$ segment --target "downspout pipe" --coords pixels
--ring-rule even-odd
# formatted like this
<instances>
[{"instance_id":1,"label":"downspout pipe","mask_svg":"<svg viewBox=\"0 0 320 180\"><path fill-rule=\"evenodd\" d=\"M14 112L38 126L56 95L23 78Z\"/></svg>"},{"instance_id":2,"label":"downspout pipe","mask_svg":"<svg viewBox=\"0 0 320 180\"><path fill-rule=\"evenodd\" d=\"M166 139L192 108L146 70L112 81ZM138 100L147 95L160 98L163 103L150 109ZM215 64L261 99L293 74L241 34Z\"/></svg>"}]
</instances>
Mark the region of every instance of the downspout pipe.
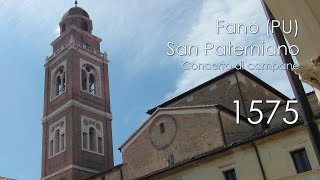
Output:
<instances>
[{"instance_id":1,"label":"downspout pipe","mask_svg":"<svg viewBox=\"0 0 320 180\"><path fill-rule=\"evenodd\" d=\"M256 155L258 160L260 169L263 177L263 180L267 180L264 168L262 163L258 149L255 143L256 142L253 142L251 143L254 148L255 152Z\"/></svg>"},{"instance_id":2,"label":"downspout pipe","mask_svg":"<svg viewBox=\"0 0 320 180\"><path fill-rule=\"evenodd\" d=\"M123 180L123 174L122 167L120 167L120 179Z\"/></svg>"},{"instance_id":3,"label":"downspout pipe","mask_svg":"<svg viewBox=\"0 0 320 180\"><path fill-rule=\"evenodd\" d=\"M220 107L218 107L218 113L219 121L222 133L223 142L225 146L227 145L226 142L225 134L223 124L222 125L221 112Z\"/></svg>"}]
</instances>

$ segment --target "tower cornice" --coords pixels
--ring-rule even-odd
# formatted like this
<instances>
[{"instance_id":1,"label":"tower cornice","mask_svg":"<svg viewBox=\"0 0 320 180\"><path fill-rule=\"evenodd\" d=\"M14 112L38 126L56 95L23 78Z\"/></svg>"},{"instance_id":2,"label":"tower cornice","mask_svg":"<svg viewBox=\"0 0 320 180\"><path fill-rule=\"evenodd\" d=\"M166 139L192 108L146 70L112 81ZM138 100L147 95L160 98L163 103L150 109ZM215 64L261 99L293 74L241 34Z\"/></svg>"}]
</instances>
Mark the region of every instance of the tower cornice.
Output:
<instances>
[{"instance_id":1,"label":"tower cornice","mask_svg":"<svg viewBox=\"0 0 320 180\"><path fill-rule=\"evenodd\" d=\"M44 67L48 67L65 54L71 49L73 49L77 50L82 53L83 53L92 58L102 63L107 63L109 62L106 51L105 53L100 52L100 51L90 47L86 45L85 44L75 40L73 36L71 36L70 40L55 51L53 53L51 56L46 58L46 61Z\"/></svg>"},{"instance_id":2,"label":"tower cornice","mask_svg":"<svg viewBox=\"0 0 320 180\"><path fill-rule=\"evenodd\" d=\"M59 108L47 115L43 116L42 121L42 123L46 122L47 120L58 114L64 110L71 106L75 106L86 109L87 110L97 114L105 117L111 120L112 120L112 114L104 111L102 111L87 105L75 100L70 100L67 102Z\"/></svg>"}]
</instances>

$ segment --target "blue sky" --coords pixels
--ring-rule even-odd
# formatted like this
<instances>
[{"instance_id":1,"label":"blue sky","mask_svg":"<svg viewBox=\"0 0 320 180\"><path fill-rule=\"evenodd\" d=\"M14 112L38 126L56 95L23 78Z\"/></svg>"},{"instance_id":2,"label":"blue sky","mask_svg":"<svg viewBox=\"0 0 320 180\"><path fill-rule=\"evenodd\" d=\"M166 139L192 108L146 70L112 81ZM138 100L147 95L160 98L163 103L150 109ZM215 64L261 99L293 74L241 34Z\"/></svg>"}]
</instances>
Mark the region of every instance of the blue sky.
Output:
<instances>
[{"instance_id":1,"label":"blue sky","mask_svg":"<svg viewBox=\"0 0 320 180\"><path fill-rule=\"evenodd\" d=\"M183 71L181 65L184 60L195 62L216 62L223 61L236 63L240 61L253 62L281 62L280 57L229 57L207 56L189 57L167 56L166 43L170 41L180 44L200 44L206 41L210 41L220 44L230 41L240 44L247 44L264 41L268 44L274 44L272 39L266 37L263 33L255 35L228 35L215 33L215 20L222 20L240 23L256 23L262 26L266 20L259 1L253 0L244 0L240 3L236 0L195 0L191 1L179 0L147 1L148 0L132 1L127 0L117 1L92 0L88 1L79 0L79 6L83 7L89 13L94 25L93 33L104 40L101 45L103 51L107 51L109 58L111 102L113 117L113 135L115 164L121 163L121 155L117 149L132 132L147 118L147 110L221 73L221 71ZM41 149L42 127L41 122L43 105L44 67L45 56L51 56L52 50L50 44L58 35L58 24L63 14L73 5L73 1L57 0L52 1L34 0L0 0L0 28L1 38L0 45L2 85L0 89L0 112L1 116L0 143L0 176L5 176L22 180L35 180L40 178L41 164ZM292 93L284 71L271 72L251 71L256 75L290 97L292 97Z\"/></svg>"}]
</instances>

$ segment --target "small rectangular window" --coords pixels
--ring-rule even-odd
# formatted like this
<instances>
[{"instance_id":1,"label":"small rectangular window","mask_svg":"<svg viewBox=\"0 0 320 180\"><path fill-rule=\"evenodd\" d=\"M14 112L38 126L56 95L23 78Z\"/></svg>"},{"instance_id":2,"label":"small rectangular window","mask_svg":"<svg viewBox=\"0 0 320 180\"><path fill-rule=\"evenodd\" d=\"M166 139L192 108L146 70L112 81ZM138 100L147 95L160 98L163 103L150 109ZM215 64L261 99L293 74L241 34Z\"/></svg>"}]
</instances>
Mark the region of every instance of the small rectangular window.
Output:
<instances>
[{"instance_id":1,"label":"small rectangular window","mask_svg":"<svg viewBox=\"0 0 320 180\"><path fill-rule=\"evenodd\" d=\"M304 148L297 150L291 152L291 156L294 162L297 173L300 173L312 170L311 165L306 152Z\"/></svg>"},{"instance_id":2,"label":"small rectangular window","mask_svg":"<svg viewBox=\"0 0 320 180\"><path fill-rule=\"evenodd\" d=\"M61 136L61 144L60 148L61 146L61 151L64 150L64 145L65 137L63 133Z\"/></svg>"},{"instance_id":3,"label":"small rectangular window","mask_svg":"<svg viewBox=\"0 0 320 180\"><path fill-rule=\"evenodd\" d=\"M164 123L162 121L160 124L160 132L162 135L165 131Z\"/></svg>"},{"instance_id":4,"label":"small rectangular window","mask_svg":"<svg viewBox=\"0 0 320 180\"><path fill-rule=\"evenodd\" d=\"M53 154L53 140L51 140L50 143L50 156L54 155Z\"/></svg>"},{"instance_id":5,"label":"small rectangular window","mask_svg":"<svg viewBox=\"0 0 320 180\"><path fill-rule=\"evenodd\" d=\"M237 180L236 174L234 169L233 169L226 171L223 173L225 177L225 180Z\"/></svg>"},{"instance_id":6,"label":"small rectangular window","mask_svg":"<svg viewBox=\"0 0 320 180\"><path fill-rule=\"evenodd\" d=\"M102 138L100 137L98 137L98 152L101 153L102 153L102 143L103 145Z\"/></svg>"},{"instance_id":7,"label":"small rectangular window","mask_svg":"<svg viewBox=\"0 0 320 180\"><path fill-rule=\"evenodd\" d=\"M87 138L87 133L83 132L83 138L82 136L83 140L83 148L86 149L87 149L88 145L87 140L88 136Z\"/></svg>"},{"instance_id":8,"label":"small rectangular window","mask_svg":"<svg viewBox=\"0 0 320 180\"><path fill-rule=\"evenodd\" d=\"M81 70L82 84L82 90L87 90L87 72L83 69Z\"/></svg>"},{"instance_id":9,"label":"small rectangular window","mask_svg":"<svg viewBox=\"0 0 320 180\"><path fill-rule=\"evenodd\" d=\"M169 165L173 165L174 163L174 155L173 154L169 154L167 157L167 160Z\"/></svg>"},{"instance_id":10,"label":"small rectangular window","mask_svg":"<svg viewBox=\"0 0 320 180\"><path fill-rule=\"evenodd\" d=\"M66 27L65 23L64 25L63 23L61 31L63 33L65 31Z\"/></svg>"}]
</instances>

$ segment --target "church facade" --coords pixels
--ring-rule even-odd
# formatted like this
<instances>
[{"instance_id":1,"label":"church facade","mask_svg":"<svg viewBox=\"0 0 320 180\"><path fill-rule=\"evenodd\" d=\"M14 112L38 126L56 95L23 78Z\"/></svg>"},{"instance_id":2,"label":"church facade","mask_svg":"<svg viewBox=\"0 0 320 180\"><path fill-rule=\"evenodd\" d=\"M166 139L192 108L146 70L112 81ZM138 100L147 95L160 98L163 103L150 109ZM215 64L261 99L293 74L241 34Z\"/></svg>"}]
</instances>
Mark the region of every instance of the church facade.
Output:
<instances>
[{"instance_id":1,"label":"church facade","mask_svg":"<svg viewBox=\"0 0 320 180\"><path fill-rule=\"evenodd\" d=\"M283 118L291 120L299 117L294 112L286 112L289 98L247 71L234 69L226 72L148 111L149 116L145 121L120 147L123 163L114 166L113 153L110 102L108 72L108 61L106 53L100 53L100 45L101 39L92 34L92 22L87 12L79 7L72 7L63 17L60 23L60 36L52 42L53 50L53 55L47 58L45 66L45 85L43 125L42 180L117 180L140 179L202 179L233 180L300 179L320 179L320 169L301 118L293 125L284 124ZM249 123L247 119L257 120L259 116L251 113L251 103L255 100L275 100L280 102L278 110L273 114L274 104L261 103L256 106L261 110L264 118L260 124L254 125ZM313 109L314 115L319 126L319 107L314 93L309 93L308 97ZM299 112L298 104L292 104L291 108L295 109ZM269 116L273 116L271 123L267 122ZM239 109L236 108L235 100L238 101Z\"/></svg>"}]
</instances>

